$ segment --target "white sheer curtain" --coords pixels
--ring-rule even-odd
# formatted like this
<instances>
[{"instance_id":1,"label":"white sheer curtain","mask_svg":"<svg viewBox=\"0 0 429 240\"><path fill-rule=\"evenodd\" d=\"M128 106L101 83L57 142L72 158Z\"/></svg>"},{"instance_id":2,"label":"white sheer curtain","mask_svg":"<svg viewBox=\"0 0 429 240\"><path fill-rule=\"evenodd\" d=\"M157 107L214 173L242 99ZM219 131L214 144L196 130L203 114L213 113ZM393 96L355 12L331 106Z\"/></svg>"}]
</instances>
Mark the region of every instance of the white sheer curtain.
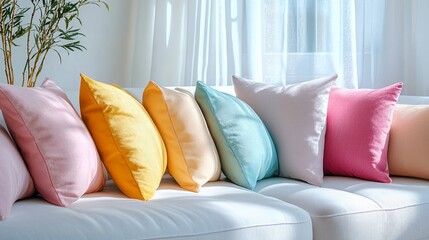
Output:
<instances>
[{"instance_id":1,"label":"white sheer curtain","mask_svg":"<svg viewBox=\"0 0 429 240\"><path fill-rule=\"evenodd\" d=\"M194 85L198 79L212 85L230 85L232 73L259 81L289 84L337 73L340 77L336 85L351 88L362 87L371 88L382 87L401 80L405 83L404 94L425 95L429 94L429 84L425 78L429 77L428 52L429 32L424 29L429 23L427 13L429 9L429 1L421 0L244 0L147 0L134 2L129 20L135 25L134 42L128 47L132 49L131 86L144 86L149 78L163 85Z\"/></svg>"},{"instance_id":2,"label":"white sheer curtain","mask_svg":"<svg viewBox=\"0 0 429 240\"><path fill-rule=\"evenodd\" d=\"M423 0L356 0L356 6L358 15L357 24L357 37L359 57L358 64L359 74L359 87L374 88L382 87L395 82L404 82L404 87L401 94L410 95L429 95L429 31L426 29L429 24L429 1Z\"/></svg>"},{"instance_id":3,"label":"white sheer curtain","mask_svg":"<svg viewBox=\"0 0 429 240\"><path fill-rule=\"evenodd\" d=\"M199 0L192 1L182 0L159 0L155 1L136 1L136 8L141 10L136 15L136 20L139 24L134 59L133 77L138 80L142 76L166 85L192 85L198 80L204 81L211 85L231 85L231 75L235 74L261 81L287 83L299 82L322 76L339 73L342 80L337 84L348 87L357 87L357 67L356 58L354 2L347 0L332 1L328 0L288 0L264 0L256 1L234 0L219 0L215 1Z\"/></svg>"}]
</instances>

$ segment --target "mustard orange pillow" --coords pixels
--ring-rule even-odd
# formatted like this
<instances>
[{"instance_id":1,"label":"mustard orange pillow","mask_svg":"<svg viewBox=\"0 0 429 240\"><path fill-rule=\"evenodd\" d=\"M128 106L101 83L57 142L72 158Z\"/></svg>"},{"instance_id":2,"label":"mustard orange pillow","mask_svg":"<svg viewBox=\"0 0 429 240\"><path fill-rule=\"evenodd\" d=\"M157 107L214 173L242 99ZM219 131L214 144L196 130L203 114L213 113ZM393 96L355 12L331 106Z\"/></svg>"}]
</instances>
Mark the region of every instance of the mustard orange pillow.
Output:
<instances>
[{"instance_id":1,"label":"mustard orange pillow","mask_svg":"<svg viewBox=\"0 0 429 240\"><path fill-rule=\"evenodd\" d=\"M166 168L167 158L165 147L161 137L155 125L142 105L136 99L126 92L118 87L96 81L82 74L81 75L80 98L80 106L82 118L89 130L97 146L101 158L105 165L108 172L120 190L128 197L143 200L149 200L154 194L159 185Z\"/></svg>"},{"instance_id":2,"label":"mustard orange pillow","mask_svg":"<svg viewBox=\"0 0 429 240\"><path fill-rule=\"evenodd\" d=\"M388 161L389 171L391 175L414 177L426 179L429 179L429 106L421 105L397 105L394 110L390 134L388 153Z\"/></svg>"},{"instance_id":3,"label":"mustard orange pillow","mask_svg":"<svg viewBox=\"0 0 429 240\"><path fill-rule=\"evenodd\" d=\"M170 89L163 88L151 81L144 90L143 99L143 104L149 113L156 125L164 141L167 151L168 159L167 163L168 171L181 187L188 190L197 192L202 185L209 181L214 181L219 179L221 170L220 162L217 150L209 131L203 115L191 93L187 93L183 90L178 91Z\"/></svg>"}]
</instances>

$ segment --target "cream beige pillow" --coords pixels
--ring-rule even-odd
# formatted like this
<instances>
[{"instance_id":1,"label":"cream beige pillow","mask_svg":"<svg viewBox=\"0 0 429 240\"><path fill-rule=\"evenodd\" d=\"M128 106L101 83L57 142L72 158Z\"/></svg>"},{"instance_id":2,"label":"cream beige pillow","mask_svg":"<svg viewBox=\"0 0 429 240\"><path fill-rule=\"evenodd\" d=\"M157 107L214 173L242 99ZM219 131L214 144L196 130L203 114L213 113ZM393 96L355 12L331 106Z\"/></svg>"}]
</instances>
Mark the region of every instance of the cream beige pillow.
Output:
<instances>
[{"instance_id":1,"label":"cream beige pillow","mask_svg":"<svg viewBox=\"0 0 429 240\"><path fill-rule=\"evenodd\" d=\"M394 112L390 133L390 137L388 155L388 161L389 171L391 175L413 177L429 179L429 106L425 105L397 105Z\"/></svg>"},{"instance_id":2,"label":"cream beige pillow","mask_svg":"<svg viewBox=\"0 0 429 240\"><path fill-rule=\"evenodd\" d=\"M167 167L169 172L182 188L192 191L197 192L203 184L209 181L214 181L219 179L221 170L220 162L217 150L209 131L203 115L195 100L192 95L184 90L179 91L163 88L151 81L144 90L143 97L143 104L146 109L155 123L164 141L167 151Z\"/></svg>"}]
</instances>

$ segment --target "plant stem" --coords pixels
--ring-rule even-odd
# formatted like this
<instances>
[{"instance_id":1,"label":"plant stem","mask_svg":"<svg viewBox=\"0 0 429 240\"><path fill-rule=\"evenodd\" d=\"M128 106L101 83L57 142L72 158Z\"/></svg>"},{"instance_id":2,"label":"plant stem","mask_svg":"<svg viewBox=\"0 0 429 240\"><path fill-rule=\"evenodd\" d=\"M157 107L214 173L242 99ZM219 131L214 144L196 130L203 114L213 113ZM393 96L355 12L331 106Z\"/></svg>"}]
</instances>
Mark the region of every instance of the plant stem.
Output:
<instances>
[{"instance_id":1,"label":"plant stem","mask_svg":"<svg viewBox=\"0 0 429 240\"><path fill-rule=\"evenodd\" d=\"M32 2L33 4L29 25L29 29L27 33L27 45L26 52L27 56L24 68L22 74L22 87L24 87L25 79L25 75L26 71L28 74L30 71L30 61L32 50L34 48L30 48L30 44L31 30L33 26L34 17L37 9L38 3L39 5L40 0L38 0L36 3ZM27 75L27 80L29 76L30 75Z\"/></svg>"},{"instance_id":2,"label":"plant stem","mask_svg":"<svg viewBox=\"0 0 429 240\"><path fill-rule=\"evenodd\" d=\"M15 17L15 12L17 4L17 0L14 0L13 2L12 13L10 21L10 26L8 40L8 46L7 53L8 59L7 57L8 62L8 66L9 76L9 81L12 86L14 83L14 75L12 58L12 54L13 38L13 29Z\"/></svg>"},{"instance_id":3,"label":"plant stem","mask_svg":"<svg viewBox=\"0 0 429 240\"><path fill-rule=\"evenodd\" d=\"M52 44L54 41L54 36L56 32L57 32L59 27L60 20L59 18L55 21L51 21L55 24L51 24L51 25L48 32L49 32L49 35L47 36L48 42L47 40L49 46L47 46L43 53L43 56L41 61L38 67L35 78L36 79L38 78L43 68L44 63L49 50L52 46ZM59 7L60 6L57 6L57 12ZM35 82L33 82L33 88Z\"/></svg>"},{"instance_id":4,"label":"plant stem","mask_svg":"<svg viewBox=\"0 0 429 240\"><path fill-rule=\"evenodd\" d=\"M12 9L11 16L9 16L9 25L7 29L6 22L6 17L4 16L3 7L1 3L0 6L0 19L2 20L0 28L1 28L2 48L3 53L4 57L4 62L6 79L8 84L14 84L14 78L12 57L13 35L13 29L14 23L15 11L17 4L17 0L14 0L12 4Z\"/></svg>"},{"instance_id":5,"label":"plant stem","mask_svg":"<svg viewBox=\"0 0 429 240\"><path fill-rule=\"evenodd\" d=\"M11 84L10 81L8 69L8 59L6 37L6 30L5 21L3 21L4 15L3 16L3 11L2 0L0 3L0 19L2 20L0 25L0 29L2 41L2 49L4 58L4 62L6 79L8 84Z\"/></svg>"},{"instance_id":6,"label":"plant stem","mask_svg":"<svg viewBox=\"0 0 429 240\"><path fill-rule=\"evenodd\" d=\"M50 50L54 50L58 55L61 63L61 55L57 49L62 49L69 53L76 50L82 51L85 47L80 44L79 36L85 36L80 32L80 28L76 28L72 25L68 25L74 21L82 24L79 14L79 8L88 5L94 4L98 6L100 2L104 4L108 10L108 5L102 0L76 0L72 1L64 0L31 0L32 7L26 7L22 8L19 4L19 0L0 0L0 34L1 42L0 49L3 54L6 80L8 84L14 84L15 78L13 68L13 60L12 51L18 44L14 41L22 37L25 42L25 50L26 56L22 70L22 86L34 87L37 80L42 71L46 59Z\"/></svg>"},{"instance_id":7,"label":"plant stem","mask_svg":"<svg viewBox=\"0 0 429 240\"><path fill-rule=\"evenodd\" d=\"M40 68L39 67L38 63L43 53L51 48L45 45L49 44L49 33L55 23L52 19L57 16L60 5L58 2L54 14L48 26L46 28L46 25L42 25L42 29L41 40L39 48L37 50L33 64L31 68L27 82L27 87L32 87L34 86L36 81L37 81L37 74L36 69ZM51 5L49 4L45 6L44 20L43 18L41 21L46 21Z\"/></svg>"}]
</instances>

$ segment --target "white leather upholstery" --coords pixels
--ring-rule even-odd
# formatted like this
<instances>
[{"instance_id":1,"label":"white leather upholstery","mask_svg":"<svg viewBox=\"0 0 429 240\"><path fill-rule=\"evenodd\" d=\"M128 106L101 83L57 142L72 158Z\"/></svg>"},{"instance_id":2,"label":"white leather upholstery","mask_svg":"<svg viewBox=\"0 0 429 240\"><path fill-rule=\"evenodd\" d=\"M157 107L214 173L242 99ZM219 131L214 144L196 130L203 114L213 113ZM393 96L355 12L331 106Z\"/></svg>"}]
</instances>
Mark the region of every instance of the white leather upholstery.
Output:
<instances>
[{"instance_id":1,"label":"white leather upholstery","mask_svg":"<svg viewBox=\"0 0 429 240\"><path fill-rule=\"evenodd\" d=\"M154 198L147 202L127 198L110 182L103 192L86 195L75 203L66 208L55 206L46 202L39 198L23 200L14 204L11 215L4 221L0 222L0 239L122 239L265 239L312 239L311 221L309 216L304 210L276 199L266 197L239 187L231 183L223 181L209 183L203 186L200 193L195 193L181 189L171 178L165 178Z\"/></svg>"},{"instance_id":2,"label":"white leather upholstery","mask_svg":"<svg viewBox=\"0 0 429 240\"><path fill-rule=\"evenodd\" d=\"M353 178L329 176L325 176L323 186L317 187L295 180L280 178L273 178L260 181L254 190L260 193L277 198L305 209L312 217L314 240L325 240L346 239L350 240L359 239L429 239L428 221L429 217L429 181L416 179L393 177L393 184L371 182Z\"/></svg>"},{"instance_id":3,"label":"white leather upholstery","mask_svg":"<svg viewBox=\"0 0 429 240\"><path fill-rule=\"evenodd\" d=\"M14 204L11 215L4 221L0 222L0 239L239 239L305 239L328 240L345 239L349 240L360 239L429 239L429 181L394 177L392 184L376 183L350 178L329 176L324 178L323 187L316 187L299 181L282 178L273 178L260 181L255 190L265 196L245 190L230 183L222 181L206 184L198 194L181 189L171 178L165 178L153 199L147 202L126 198L110 181L103 192L85 195L82 199L67 208L51 205L40 198L25 199ZM401 97L400 102L406 104L429 104L429 97ZM78 91L68 91L67 94L79 113ZM128 89L141 102L142 88ZM234 94L232 87L226 87L220 90ZM0 125L5 123L0 113ZM193 87L186 88L193 93Z\"/></svg>"}]
</instances>

